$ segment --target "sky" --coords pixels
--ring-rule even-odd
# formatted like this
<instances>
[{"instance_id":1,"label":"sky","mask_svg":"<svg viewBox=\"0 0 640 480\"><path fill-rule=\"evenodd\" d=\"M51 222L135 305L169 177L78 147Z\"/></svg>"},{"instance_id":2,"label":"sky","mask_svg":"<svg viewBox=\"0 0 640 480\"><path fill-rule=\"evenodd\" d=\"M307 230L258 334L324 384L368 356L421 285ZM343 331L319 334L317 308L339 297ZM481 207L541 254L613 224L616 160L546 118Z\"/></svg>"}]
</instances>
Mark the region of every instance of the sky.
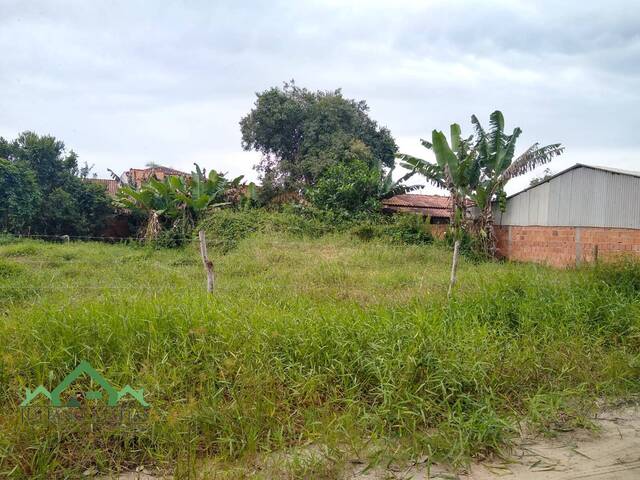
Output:
<instances>
[{"instance_id":1,"label":"sky","mask_svg":"<svg viewBox=\"0 0 640 480\"><path fill-rule=\"evenodd\" d=\"M433 129L448 131L450 123L460 123L464 133L471 133L470 115L475 114L486 122L494 109L503 111L508 129L521 126L520 153L535 141L545 144L562 142L567 152L548 166L555 172L579 162L640 171L640 33L640 4L639 0L578 1L458 0L270 1L42 1L0 0L0 135L10 140L26 129L60 138L102 177L108 177L107 168L119 172L151 162L189 171L194 164L254 180L259 153L242 151L238 120L252 109L256 93L294 78L298 86L324 90L342 88L345 97L367 100L372 118L390 129L402 152L432 160L432 154L419 145L419 138L429 138ZM508 185L511 193L523 188L541 169Z\"/></svg>"}]
</instances>

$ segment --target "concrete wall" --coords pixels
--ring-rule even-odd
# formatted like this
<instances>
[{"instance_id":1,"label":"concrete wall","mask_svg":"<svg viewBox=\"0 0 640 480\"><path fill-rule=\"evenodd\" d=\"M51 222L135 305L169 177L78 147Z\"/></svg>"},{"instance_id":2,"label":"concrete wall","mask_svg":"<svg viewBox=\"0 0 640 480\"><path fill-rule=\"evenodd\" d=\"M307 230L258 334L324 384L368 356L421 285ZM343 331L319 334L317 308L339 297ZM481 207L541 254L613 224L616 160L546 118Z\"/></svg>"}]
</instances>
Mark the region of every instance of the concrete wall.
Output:
<instances>
[{"instance_id":1,"label":"concrete wall","mask_svg":"<svg viewBox=\"0 0 640 480\"><path fill-rule=\"evenodd\" d=\"M541 263L558 267L565 267L577 265L583 262L592 262L596 258L604 260L615 258L624 255L640 255L640 229L632 229L585 227L513 226L498 226L496 230L497 243L499 256L513 260Z\"/></svg>"}]
</instances>

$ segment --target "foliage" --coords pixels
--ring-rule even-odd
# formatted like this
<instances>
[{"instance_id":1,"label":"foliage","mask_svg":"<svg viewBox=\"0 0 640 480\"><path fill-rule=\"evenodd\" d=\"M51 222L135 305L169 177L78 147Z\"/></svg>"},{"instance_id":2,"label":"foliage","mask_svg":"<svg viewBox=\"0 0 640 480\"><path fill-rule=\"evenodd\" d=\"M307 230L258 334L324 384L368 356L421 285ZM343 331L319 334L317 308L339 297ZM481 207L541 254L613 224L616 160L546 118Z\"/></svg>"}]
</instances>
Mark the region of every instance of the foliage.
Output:
<instances>
[{"instance_id":1,"label":"foliage","mask_svg":"<svg viewBox=\"0 0 640 480\"><path fill-rule=\"evenodd\" d=\"M423 219L420 215L408 214L397 214L390 217L387 221L377 222L364 222L357 224L351 228L350 233L355 237L363 241L369 241L376 239L387 243L401 245L414 245L427 244L433 242L433 237L428 219Z\"/></svg>"},{"instance_id":2,"label":"foliage","mask_svg":"<svg viewBox=\"0 0 640 480\"><path fill-rule=\"evenodd\" d=\"M545 168L541 176L535 177L530 180L529 187L534 186L544 182L548 180L552 177L554 176L554 174L550 168Z\"/></svg>"},{"instance_id":3,"label":"foliage","mask_svg":"<svg viewBox=\"0 0 640 480\"><path fill-rule=\"evenodd\" d=\"M379 210L380 205L379 200L420 188L418 185L408 186L402 183L414 173L410 172L395 182L392 177L393 167L386 173L380 164L376 163L369 148L360 141L354 141L344 153L341 161L328 167L315 184L307 189L307 195L311 203L317 208L333 212L337 215L347 218L351 218L365 212L374 212Z\"/></svg>"},{"instance_id":4,"label":"foliage","mask_svg":"<svg viewBox=\"0 0 640 480\"><path fill-rule=\"evenodd\" d=\"M453 123L450 128L451 147L442 131L432 130L432 141L421 140L422 145L426 148L433 150L436 160L436 164L405 154L400 154L399 157L402 161L401 165L412 171L423 175L429 182L438 187L448 190L452 200L452 223L454 235L461 236L466 216L466 200L479 184L481 172L476 153L472 146L472 136L464 140L461 136L461 130L459 125Z\"/></svg>"},{"instance_id":5,"label":"foliage","mask_svg":"<svg viewBox=\"0 0 640 480\"><path fill-rule=\"evenodd\" d=\"M0 156L7 159L0 167L5 175L1 188L4 194L10 201L17 202L14 212L21 212L13 216L0 216L0 229L21 233L56 235L99 235L103 228L106 220L113 212L110 201L106 194L104 187L83 181L89 174L90 168L87 164L79 169L77 156L74 151L66 152L64 143L51 136L40 136L32 132L24 132L16 139L10 142L0 137Z\"/></svg>"},{"instance_id":6,"label":"foliage","mask_svg":"<svg viewBox=\"0 0 640 480\"><path fill-rule=\"evenodd\" d=\"M0 472L11 472L13 478L77 478L91 468L106 476L144 464L148 468L185 468L186 459L196 457L197 468L234 466L230 479L253 476L265 456L293 454L297 448L328 448L333 465L352 460L355 449L364 461L389 463L398 456L464 465L471 456L497 452L509 443L518 425L563 428L563 422L575 425L575 414L586 418L598 400L629 397L640 392L640 303L627 286L637 274L617 273L616 266L599 282L591 268L559 271L533 265L460 262L459 295L447 303L448 252L438 245L411 246L353 242L348 236L296 237L268 233L256 235L225 256L212 254L219 281L215 295L206 294L198 248L161 250L95 243L48 244L24 241L0 246L0 269L11 275L10 288L0 289L0 360L0 411ZM152 410L149 420L125 431L96 428L89 433L20 422L19 402L26 387L55 385L82 360L88 361L114 385L143 388ZM584 405L586 410L567 410L567 405ZM188 475L169 471L177 479Z\"/></svg>"},{"instance_id":7,"label":"foliage","mask_svg":"<svg viewBox=\"0 0 640 480\"><path fill-rule=\"evenodd\" d=\"M32 225L37 216L41 198L41 194L33 171L23 164L16 164L0 158L0 199L0 229L13 232L24 232Z\"/></svg>"},{"instance_id":8,"label":"foliage","mask_svg":"<svg viewBox=\"0 0 640 480\"><path fill-rule=\"evenodd\" d=\"M451 125L451 148L442 132L434 130L432 134L432 142L420 140L426 148L433 149L436 159L436 164L404 154L399 155L405 167L421 174L434 185L449 191L454 203L454 233L461 237L466 221L467 200L471 201L479 212L475 227L480 253L486 256L493 256L495 249L495 236L493 230L493 202L497 200L503 208L505 201L504 187L511 179L528 172L540 165L547 163L563 152L564 148L559 144L553 144L541 147L536 143L531 146L520 156L515 157L516 142L522 131L516 127L511 135L504 134L504 117L500 111L494 111L490 117L490 130L486 132L474 114L470 119L475 129L475 135L462 140L460 127L456 124Z\"/></svg>"},{"instance_id":9,"label":"foliage","mask_svg":"<svg viewBox=\"0 0 640 480\"><path fill-rule=\"evenodd\" d=\"M208 214L198 226L207 232L208 241L214 248L223 253L227 253L237 247L240 241L254 234L261 233L282 233L298 237L317 237L336 231L336 226L323 217L320 212L307 211L303 213L290 208L283 211L269 211L262 209L255 209L240 211L227 209L217 210Z\"/></svg>"},{"instance_id":10,"label":"foliage","mask_svg":"<svg viewBox=\"0 0 640 480\"><path fill-rule=\"evenodd\" d=\"M254 107L240 122L242 137L242 145L245 150L257 150L264 156L257 168L261 174L263 193L267 198L283 191L300 191L315 184L329 166L340 163L354 141L362 142L371 152L369 167L373 168L377 163L384 168L392 168L397 147L388 129L381 127L368 116L367 102L345 99L340 90L315 92L296 86L292 81L281 88L271 88L258 94Z\"/></svg>"},{"instance_id":11,"label":"foliage","mask_svg":"<svg viewBox=\"0 0 640 480\"><path fill-rule=\"evenodd\" d=\"M168 234L168 238L174 239L188 236L196 223L208 209L220 207L230 203L225 201L225 196L230 189L237 190L243 177L238 177L231 180L226 179L224 175L212 170L208 174L196 164L196 170L187 178L176 176L167 176L161 181L155 178L151 178L138 189L130 185L122 185L117 193L116 206L145 214L148 218L144 235L146 239L156 239L161 230L169 229L173 232Z\"/></svg>"},{"instance_id":12,"label":"foliage","mask_svg":"<svg viewBox=\"0 0 640 480\"><path fill-rule=\"evenodd\" d=\"M504 132L504 117L500 111L494 111L490 116L490 128L488 132L484 130L476 116L472 114L471 121L475 128L475 148L482 173L482 180L472 193L471 198L479 210L478 225L478 232L484 244L483 249L487 255L493 255L495 251L495 237L493 229L493 210L492 203L498 197L503 195L505 185L513 178L527 173L540 165L546 164L565 150L559 143L540 147L538 143L534 143L519 156L515 157L516 142L522 131L519 127L515 128L510 136Z\"/></svg>"}]
</instances>

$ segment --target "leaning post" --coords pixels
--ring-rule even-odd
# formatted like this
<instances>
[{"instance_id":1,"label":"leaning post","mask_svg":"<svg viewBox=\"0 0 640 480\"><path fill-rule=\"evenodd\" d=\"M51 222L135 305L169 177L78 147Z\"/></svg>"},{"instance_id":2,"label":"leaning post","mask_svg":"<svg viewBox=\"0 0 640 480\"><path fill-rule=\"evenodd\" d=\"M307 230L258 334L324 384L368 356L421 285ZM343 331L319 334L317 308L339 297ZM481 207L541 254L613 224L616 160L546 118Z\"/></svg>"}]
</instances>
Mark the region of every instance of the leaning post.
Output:
<instances>
[{"instance_id":1,"label":"leaning post","mask_svg":"<svg viewBox=\"0 0 640 480\"><path fill-rule=\"evenodd\" d=\"M206 272L207 278L207 292L212 294L214 287L214 281L213 262L208 259L207 252L206 239L204 230L200 230L199 235L200 251L204 267Z\"/></svg>"}]
</instances>

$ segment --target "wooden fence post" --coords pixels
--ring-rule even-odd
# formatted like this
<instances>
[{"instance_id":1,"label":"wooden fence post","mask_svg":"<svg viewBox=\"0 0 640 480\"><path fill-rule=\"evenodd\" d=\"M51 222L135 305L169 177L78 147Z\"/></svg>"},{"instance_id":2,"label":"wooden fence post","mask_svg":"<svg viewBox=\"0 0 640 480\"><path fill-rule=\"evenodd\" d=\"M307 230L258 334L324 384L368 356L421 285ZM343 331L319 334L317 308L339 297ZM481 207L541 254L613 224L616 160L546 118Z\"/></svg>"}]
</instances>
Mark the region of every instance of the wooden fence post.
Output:
<instances>
[{"instance_id":1,"label":"wooden fence post","mask_svg":"<svg viewBox=\"0 0 640 480\"><path fill-rule=\"evenodd\" d=\"M203 263L207 276L207 292L212 293L214 286L214 280L213 263L208 259L206 241L205 234L204 230L200 230L199 235L200 251Z\"/></svg>"},{"instance_id":2,"label":"wooden fence post","mask_svg":"<svg viewBox=\"0 0 640 480\"><path fill-rule=\"evenodd\" d=\"M450 281L447 296L449 300L452 294L453 288L456 281L456 276L458 261L460 244L460 240L456 240L454 244L454 249L452 263Z\"/></svg>"}]
</instances>

